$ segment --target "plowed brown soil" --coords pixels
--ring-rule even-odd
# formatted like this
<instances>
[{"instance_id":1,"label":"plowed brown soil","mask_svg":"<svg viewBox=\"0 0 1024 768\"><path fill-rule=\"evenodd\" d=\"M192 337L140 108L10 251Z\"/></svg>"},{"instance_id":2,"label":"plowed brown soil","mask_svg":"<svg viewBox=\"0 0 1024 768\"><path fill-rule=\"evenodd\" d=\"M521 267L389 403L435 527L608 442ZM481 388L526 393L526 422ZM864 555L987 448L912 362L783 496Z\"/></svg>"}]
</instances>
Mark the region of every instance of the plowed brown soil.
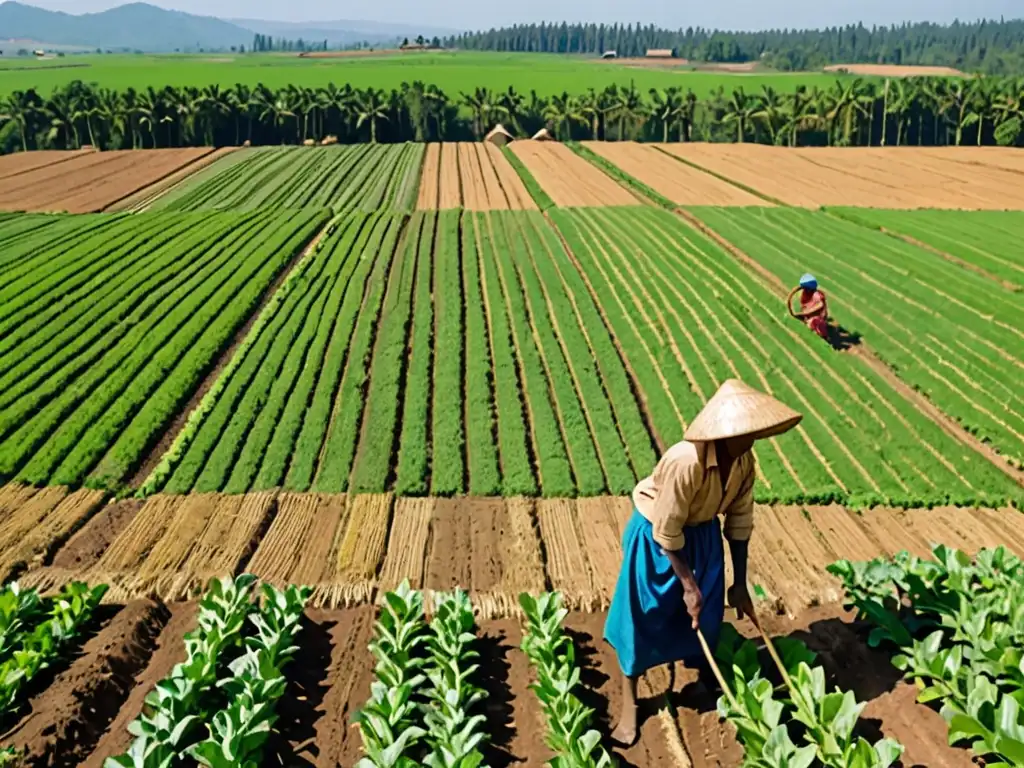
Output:
<instances>
[{"instance_id":1,"label":"plowed brown soil","mask_svg":"<svg viewBox=\"0 0 1024 768\"><path fill-rule=\"evenodd\" d=\"M170 606L170 616L157 637L152 652L143 668L139 669L135 678L135 686L121 705L115 717L97 741L93 750L82 764L82 768L103 768L105 759L121 754L129 748L133 738L127 729L128 725L141 714L145 697L155 688L156 684L168 676L175 665L185 660L184 635L192 630L196 623L195 605L191 603L178 603Z\"/></svg>"},{"instance_id":2,"label":"plowed brown soil","mask_svg":"<svg viewBox=\"0 0 1024 768\"><path fill-rule=\"evenodd\" d=\"M537 182L559 207L590 206L624 206L639 205L639 200L613 179L566 147L556 142L532 141L516 141L510 145L512 150L535 178Z\"/></svg>"},{"instance_id":3,"label":"plowed brown soil","mask_svg":"<svg viewBox=\"0 0 1024 768\"><path fill-rule=\"evenodd\" d=\"M508 208L514 210L537 210L537 204L530 195L517 172L499 148L488 142L484 142L481 152L488 157L506 197ZM480 161L483 162L483 154Z\"/></svg>"},{"instance_id":4,"label":"plowed brown soil","mask_svg":"<svg viewBox=\"0 0 1024 768\"><path fill-rule=\"evenodd\" d=\"M68 667L55 670L55 675L42 674L46 686L28 700L25 713L19 722L2 736L2 743L24 753L26 766L78 766L88 755L133 688L135 675L145 666L169 614L164 605L145 600L128 604L109 621L97 635L87 641Z\"/></svg>"},{"instance_id":5,"label":"plowed brown soil","mask_svg":"<svg viewBox=\"0 0 1024 768\"><path fill-rule=\"evenodd\" d=\"M438 209L445 209L460 208L463 204L463 198L462 183L459 162L458 143L445 143L440 146L440 183L438 195Z\"/></svg>"},{"instance_id":6,"label":"plowed brown soil","mask_svg":"<svg viewBox=\"0 0 1024 768\"><path fill-rule=\"evenodd\" d=\"M114 212L129 211L136 212L145 210L161 197L202 169L210 165L226 155L236 151L239 147L221 147L196 159L161 179L125 197L106 207L104 211Z\"/></svg>"},{"instance_id":7,"label":"plowed brown soil","mask_svg":"<svg viewBox=\"0 0 1024 768\"><path fill-rule=\"evenodd\" d=\"M441 143L431 143L427 145L422 168L417 203L417 210L429 210L438 208L438 203L440 180L440 161Z\"/></svg>"},{"instance_id":8,"label":"plowed brown soil","mask_svg":"<svg viewBox=\"0 0 1024 768\"><path fill-rule=\"evenodd\" d=\"M1019 175L998 161L975 164L953 162L961 149L965 159L974 156L969 148L953 148L944 156L936 156L932 150L913 147L867 148L790 148L751 144L733 144L678 143L658 145L661 150L775 201L800 207L845 206L901 209L934 208L973 210L1024 210L1024 194ZM1013 149L992 148L1010 156Z\"/></svg>"},{"instance_id":9,"label":"plowed brown soil","mask_svg":"<svg viewBox=\"0 0 1024 768\"><path fill-rule=\"evenodd\" d=\"M943 66L909 65L874 64L834 64L824 67L825 71L832 72L844 71L855 75L875 77L918 77L935 76L939 77L962 76L963 72L954 68Z\"/></svg>"},{"instance_id":10,"label":"plowed brown soil","mask_svg":"<svg viewBox=\"0 0 1024 768\"><path fill-rule=\"evenodd\" d=\"M64 211L70 213L82 213L100 211L120 200L168 176L188 164L213 152L213 148L186 148L188 149L128 150L85 153L66 161L21 174L7 181L0 193L0 209L24 211Z\"/></svg>"},{"instance_id":11,"label":"plowed brown soil","mask_svg":"<svg viewBox=\"0 0 1024 768\"><path fill-rule=\"evenodd\" d=\"M72 159L84 153L79 150L66 151L60 150L44 150L42 151L20 152L0 156L0 180L4 180L12 177Z\"/></svg>"},{"instance_id":12,"label":"plowed brown soil","mask_svg":"<svg viewBox=\"0 0 1024 768\"><path fill-rule=\"evenodd\" d=\"M675 203L688 206L758 206L771 205L767 201L710 174L680 162L670 162L655 148L632 142L594 142L582 142L584 146L615 165L620 169Z\"/></svg>"},{"instance_id":13,"label":"plowed brown soil","mask_svg":"<svg viewBox=\"0 0 1024 768\"><path fill-rule=\"evenodd\" d=\"M143 599L121 608L105 607L98 633L84 644L82 652L51 672L29 698L20 719L3 737L3 744L29 748L29 765L101 767L105 759L124 752L133 740L126 727L141 713L145 696L184 658L183 635L195 625L195 605L183 602L169 607ZM351 725L353 713L367 700L374 675L369 647L376 609L364 605L354 609L308 610L298 642L300 650L287 672L289 685L278 708L279 719L264 756L266 765L336 767L354 765L362 755L359 730ZM946 725L936 711L916 703L916 689L902 681L886 653L868 648L863 633L839 607L813 609L795 621L767 616L764 623L770 635L798 637L817 653L830 687L840 686L868 703L858 731L872 741L886 734L907 746L902 765L969 768L969 752L946 746ZM621 765L640 768L740 766L743 756L731 730L714 714L717 693L696 687L696 672L679 664L650 670L640 683L640 735L635 747L613 750ZM487 693L480 710L486 717L485 763L494 767L541 765L552 756L545 742L545 722L535 694L528 688L535 675L520 647L522 635L517 619L481 620L476 632L480 663L476 681ZM605 613L570 613L564 625L574 644L582 678L577 694L594 711L593 723L610 749L609 735L621 705L621 680L615 652L603 639ZM761 664L772 680L777 675L763 650ZM736 625L745 636L753 636L753 628L746 621Z\"/></svg>"}]
</instances>

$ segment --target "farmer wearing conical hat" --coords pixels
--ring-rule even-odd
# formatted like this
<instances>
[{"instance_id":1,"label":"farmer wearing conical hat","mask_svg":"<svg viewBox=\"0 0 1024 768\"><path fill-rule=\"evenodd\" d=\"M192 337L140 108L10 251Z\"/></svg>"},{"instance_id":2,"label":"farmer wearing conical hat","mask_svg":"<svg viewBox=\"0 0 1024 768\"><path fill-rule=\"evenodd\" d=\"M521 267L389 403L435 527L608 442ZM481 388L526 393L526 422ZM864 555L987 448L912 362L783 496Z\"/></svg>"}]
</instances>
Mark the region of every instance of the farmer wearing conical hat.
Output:
<instances>
[{"instance_id":1,"label":"farmer wearing conical hat","mask_svg":"<svg viewBox=\"0 0 1024 768\"><path fill-rule=\"evenodd\" d=\"M803 417L774 398L753 389L737 379L725 381L686 430L683 441L667 449L650 476L640 481L633 492L634 510L622 538L624 558L605 628L604 637L615 649L624 677L623 712L612 738L629 746L637 739L637 677L649 668L681 660L700 664L702 655L696 631L698 626L712 648L716 644L725 606L723 527L732 555L734 583L728 592L729 603L741 614L754 618L753 604L747 586L747 545L753 529L755 462L751 449L755 440L779 435L794 427Z\"/></svg>"},{"instance_id":2,"label":"farmer wearing conical hat","mask_svg":"<svg viewBox=\"0 0 1024 768\"><path fill-rule=\"evenodd\" d=\"M826 296L819 287L816 278L810 274L804 274L801 278L799 284L790 293L787 299L787 306L791 315L805 323L814 332L824 339L828 340L828 312ZM794 311L792 305L793 296L800 291L800 311Z\"/></svg>"}]
</instances>

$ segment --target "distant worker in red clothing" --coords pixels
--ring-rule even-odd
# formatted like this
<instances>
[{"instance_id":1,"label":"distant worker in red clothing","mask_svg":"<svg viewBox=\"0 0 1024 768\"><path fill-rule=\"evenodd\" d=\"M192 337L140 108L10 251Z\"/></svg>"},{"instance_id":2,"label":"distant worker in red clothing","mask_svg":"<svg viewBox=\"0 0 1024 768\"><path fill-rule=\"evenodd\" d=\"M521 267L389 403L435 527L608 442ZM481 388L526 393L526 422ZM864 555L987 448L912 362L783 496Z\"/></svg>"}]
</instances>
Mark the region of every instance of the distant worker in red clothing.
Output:
<instances>
[{"instance_id":1,"label":"distant worker in red clothing","mask_svg":"<svg viewBox=\"0 0 1024 768\"><path fill-rule=\"evenodd\" d=\"M817 281L812 274L804 274L801 278L798 286L791 291L787 299L787 306L791 315L805 323L812 330L825 340L829 339L827 299L824 292L819 289ZM800 312L795 312L792 305L793 297L798 291L800 292Z\"/></svg>"}]
</instances>

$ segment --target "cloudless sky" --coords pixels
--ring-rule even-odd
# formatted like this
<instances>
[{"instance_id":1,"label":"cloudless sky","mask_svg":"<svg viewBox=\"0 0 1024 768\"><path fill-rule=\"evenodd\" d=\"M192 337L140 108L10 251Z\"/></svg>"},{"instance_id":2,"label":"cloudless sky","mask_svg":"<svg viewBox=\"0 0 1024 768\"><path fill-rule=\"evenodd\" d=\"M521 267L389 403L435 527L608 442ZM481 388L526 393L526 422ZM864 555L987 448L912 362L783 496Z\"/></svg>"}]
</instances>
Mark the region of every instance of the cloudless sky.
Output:
<instances>
[{"instance_id":1,"label":"cloudless sky","mask_svg":"<svg viewBox=\"0 0 1024 768\"><path fill-rule=\"evenodd\" d=\"M515 0L507 3L478 0L379 0L369 3L320 0L159 0L154 5L204 15L284 21L334 20L341 19L420 24L447 28L474 29L540 20L651 23L671 28L699 26L729 29L760 29L778 27L819 27L863 21L866 25L919 21L950 22L957 18L964 20L1024 16L1024 0L710 0ZM53 10L80 13L102 10L123 4L126 0L21 0L28 3Z\"/></svg>"}]
</instances>

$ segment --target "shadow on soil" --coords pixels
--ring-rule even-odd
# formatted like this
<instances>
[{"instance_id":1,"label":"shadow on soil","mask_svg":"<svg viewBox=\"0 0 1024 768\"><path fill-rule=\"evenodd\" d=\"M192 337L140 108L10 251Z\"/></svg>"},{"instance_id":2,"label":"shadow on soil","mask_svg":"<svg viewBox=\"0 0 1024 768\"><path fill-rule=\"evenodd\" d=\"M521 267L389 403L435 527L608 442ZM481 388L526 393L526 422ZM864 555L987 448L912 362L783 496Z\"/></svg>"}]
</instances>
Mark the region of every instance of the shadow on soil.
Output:
<instances>
[{"instance_id":1,"label":"shadow on soil","mask_svg":"<svg viewBox=\"0 0 1024 768\"><path fill-rule=\"evenodd\" d=\"M332 653L331 631L337 622L329 621L318 623L305 616L302 621L298 657L287 670L288 686L278 709L279 718L267 747L265 764L293 767L315 766L319 751L315 743L316 723L322 714L319 710L328 688L326 681Z\"/></svg>"},{"instance_id":2,"label":"shadow on soil","mask_svg":"<svg viewBox=\"0 0 1024 768\"><path fill-rule=\"evenodd\" d=\"M518 758L510 753L510 747L515 733L512 726L513 718L512 692L508 683L510 664L508 660L509 653L518 651L509 643L505 631L499 631L482 634L474 644L480 654L480 686L486 693L485 704L489 737L482 748L484 755L484 763L495 768L502 768L519 762Z\"/></svg>"},{"instance_id":3,"label":"shadow on soil","mask_svg":"<svg viewBox=\"0 0 1024 768\"><path fill-rule=\"evenodd\" d=\"M639 768L625 757L621 750L617 750L610 737L614 725L613 718L618 718L618 713L611 711L613 704L602 690L609 690L609 684L613 686L620 684L600 669L596 643L603 642L601 638L595 638L591 633L566 627L566 633L572 640L576 650L576 661L581 671L580 688L576 691L582 703L594 711L592 724L601 734L603 744L612 751L620 768ZM656 713L655 701L651 699L639 699L638 704L638 733L642 731L644 723Z\"/></svg>"},{"instance_id":4,"label":"shadow on soil","mask_svg":"<svg viewBox=\"0 0 1024 768\"><path fill-rule=\"evenodd\" d=\"M830 324L828 328L828 343L835 349L839 351L845 351L862 344L862 334L855 332L851 332L840 326Z\"/></svg>"}]
</instances>

